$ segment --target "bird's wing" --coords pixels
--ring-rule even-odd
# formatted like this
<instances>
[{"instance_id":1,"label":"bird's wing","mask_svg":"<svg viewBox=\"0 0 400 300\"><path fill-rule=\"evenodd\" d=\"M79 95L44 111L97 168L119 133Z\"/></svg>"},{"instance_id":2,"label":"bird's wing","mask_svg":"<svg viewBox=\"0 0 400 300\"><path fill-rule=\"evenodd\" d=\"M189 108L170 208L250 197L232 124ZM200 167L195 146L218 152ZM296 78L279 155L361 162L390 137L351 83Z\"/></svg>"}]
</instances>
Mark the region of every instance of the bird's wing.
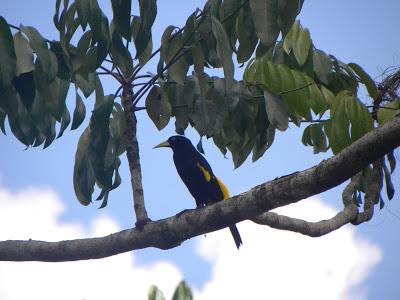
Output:
<instances>
[{"instance_id":1,"label":"bird's wing","mask_svg":"<svg viewBox=\"0 0 400 300\"><path fill-rule=\"evenodd\" d=\"M201 171L203 175L206 182L205 187L204 187L207 191L209 196L206 204L214 203L230 197L227 187L223 183L222 181L215 176L209 164L205 158L200 154L196 158L198 167Z\"/></svg>"}]
</instances>

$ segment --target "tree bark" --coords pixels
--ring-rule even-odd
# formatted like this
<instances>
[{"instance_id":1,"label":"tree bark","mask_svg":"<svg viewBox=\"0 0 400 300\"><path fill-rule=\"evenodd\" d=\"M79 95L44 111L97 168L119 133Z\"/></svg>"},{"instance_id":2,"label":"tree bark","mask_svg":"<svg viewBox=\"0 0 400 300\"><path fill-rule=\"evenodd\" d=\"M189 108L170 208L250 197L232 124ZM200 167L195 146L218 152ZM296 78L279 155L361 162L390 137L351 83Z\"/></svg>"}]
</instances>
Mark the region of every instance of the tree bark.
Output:
<instances>
[{"instance_id":1,"label":"tree bark","mask_svg":"<svg viewBox=\"0 0 400 300\"><path fill-rule=\"evenodd\" d=\"M126 149L131 177L131 186L133 193L133 200L136 217L136 226L140 228L150 220L145 207L144 198L144 194L142 184L142 177L138 142L137 139L137 121L136 116L132 108L132 90L129 88L124 88L122 98L122 104L124 109L126 124L127 149Z\"/></svg>"},{"instance_id":2,"label":"tree bark","mask_svg":"<svg viewBox=\"0 0 400 300\"><path fill-rule=\"evenodd\" d=\"M349 179L368 165L376 161L390 151L400 146L400 117L396 117L386 124L370 132L335 156L301 172L297 172L259 185L244 193L234 196L230 200L217 203L200 209L190 210L166 219L148 222L142 229L135 228L115 233L105 237L82 239L54 242L9 240L0 242L0 261L69 261L102 258L137 249L152 247L167 249L178 246L187 239L223 228L244 220L253 218L271 209L293 203L330 189Z\"/></svg>"}]
</instances>

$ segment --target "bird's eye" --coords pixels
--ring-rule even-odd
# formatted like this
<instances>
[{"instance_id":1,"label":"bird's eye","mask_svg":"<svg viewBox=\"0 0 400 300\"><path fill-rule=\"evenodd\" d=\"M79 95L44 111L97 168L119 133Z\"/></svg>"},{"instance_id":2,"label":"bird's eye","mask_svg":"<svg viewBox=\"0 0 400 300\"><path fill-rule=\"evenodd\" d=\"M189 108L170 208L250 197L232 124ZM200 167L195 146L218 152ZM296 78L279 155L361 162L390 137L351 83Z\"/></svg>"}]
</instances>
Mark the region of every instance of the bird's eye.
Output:
<instances>
[{"instance_id":1,"label":"bird's eye","mask_svg":"<svg viewBox=\"0 0 400 300\"><path fill-rule=\"evenodd\" d=\"M176 138L175 137L171 137L171 141L175 141Z\"/></svg>"}]
</instances>

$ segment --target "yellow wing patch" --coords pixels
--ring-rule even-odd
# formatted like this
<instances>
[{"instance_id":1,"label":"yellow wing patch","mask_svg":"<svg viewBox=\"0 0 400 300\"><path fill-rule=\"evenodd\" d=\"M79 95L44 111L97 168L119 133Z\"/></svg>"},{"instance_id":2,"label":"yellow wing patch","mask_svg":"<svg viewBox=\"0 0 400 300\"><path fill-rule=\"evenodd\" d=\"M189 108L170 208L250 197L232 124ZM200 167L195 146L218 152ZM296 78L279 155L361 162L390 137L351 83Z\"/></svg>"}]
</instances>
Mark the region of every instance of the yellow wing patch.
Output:
<instances>
[{"instance_id":1,"label":"yellow wing patch","mask_svg":"<svg viewBox=\"0 0 400 300\"><path fill-rule=\"evenodd\" d=\"M230 198L230 195L228 190L224 183L218 178L215 176L216 179L218 184L220 187L223 194L223 198L224 200Z\"/></svg>"},{"instance_id":2,"label":"yellow wing patch","mask_svg":"<svg viewBox=\"0 0 400 300\"><path fill-rule=\"evenodd\" d=\"M201 167L200 163L197 162L197 165L201 171L202 171L206 181L209 182L211 180L211 176L209 172L202 166Z\"/></svg>"}]
</instances>

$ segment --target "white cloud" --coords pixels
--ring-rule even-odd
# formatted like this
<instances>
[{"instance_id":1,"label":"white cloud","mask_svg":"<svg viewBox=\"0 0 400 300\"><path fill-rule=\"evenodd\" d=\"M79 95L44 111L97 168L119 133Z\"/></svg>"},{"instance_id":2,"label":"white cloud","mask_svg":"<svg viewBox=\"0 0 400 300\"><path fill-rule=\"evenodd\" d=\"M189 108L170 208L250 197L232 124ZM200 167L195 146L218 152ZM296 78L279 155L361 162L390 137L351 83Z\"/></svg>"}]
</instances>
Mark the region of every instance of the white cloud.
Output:
<instances>
[{"instance_id":1,"label":"white cloud","mask_svg":"<svg viewBox=\"0 0 400 300\"><path fill-rule=\"evenodd\" d=\"M0 299L5 300L36 299L86 300L117 299L147 299L147 292L150 285L155 284L162 289L166 296L172 295L173 289L182 277L181 272L171 263L164 261L158 261L152 265L140 266L136 264L134 255L127 253L104 259L97 260L61 263L21 262L0 262ZM82 225L70 223L60 223L59 218L64 209L62 202L55 193L49 190L37 189L30 189L17 193L13 193L0 186L0 240L11 239L38 239L50 241L90 236L96 236L105 235L118 230L118 226L112 219L103 217L94 219L90 230L86 230Z\"/></svg>"},{"instance_id":2,"label":"white cloud","mask_svg":"<svg viewBox=\"0 0 400 300\"><path fill-rule=\"evenodd\" d=\"M228 230L219 231L208 235L205 239L199 239L198 248L198 253L212 263L212 277L201 290L196 290L196 300L209 299L338 299L366 299L365 291L362 284L373 267L381 261L382 257L381 251L377 246L358 236L353 228L345 227L322 238L311 238L295 233L275 230L246 221L238 225L244 244L238 252ZM280 213L313 221L334 216L335 210L315 199L309 199L300 203L279 209Z\"/></svg>"},{"instance_id":3,"label":"white cloud","mask_svg":"<svg viewBox=\"0 0 400 300\"><path fill-rule=\"evenodd\" d=\"M363 287L364 280L382 258L381 250L375 245L357 235L352 227L343 228L325 237L315 239L289 232L275 230L248 222L243 222L238 225L244 244L238 252L228 230L207 234L206 238L198 236L196 252L211 263L210 278L200 290L195 290L195 300L215 299L366 299L366 291ZM170 262L159 260L150 265L138 265L132 252L109 258L98 260L63 263L19 262L0 262L0 299L5 300L36 299L46 300L55 299L81 300L124 299L147 299L147 291L150 285L157 284L169 299L175 286L182 276L180 270ZM0 185L0 240L11 239L25 239L58 240L82 237L106 235L119 229L115 221L110 218L103 217L94 219L89 229L80 224L60 222L60 216L65 208L56 194L50 190L30 188L14 194ZM330 217L336 212L318 200L313 199L280 209L281 213L311 220Z\"/></svg>"}]
</instances>

